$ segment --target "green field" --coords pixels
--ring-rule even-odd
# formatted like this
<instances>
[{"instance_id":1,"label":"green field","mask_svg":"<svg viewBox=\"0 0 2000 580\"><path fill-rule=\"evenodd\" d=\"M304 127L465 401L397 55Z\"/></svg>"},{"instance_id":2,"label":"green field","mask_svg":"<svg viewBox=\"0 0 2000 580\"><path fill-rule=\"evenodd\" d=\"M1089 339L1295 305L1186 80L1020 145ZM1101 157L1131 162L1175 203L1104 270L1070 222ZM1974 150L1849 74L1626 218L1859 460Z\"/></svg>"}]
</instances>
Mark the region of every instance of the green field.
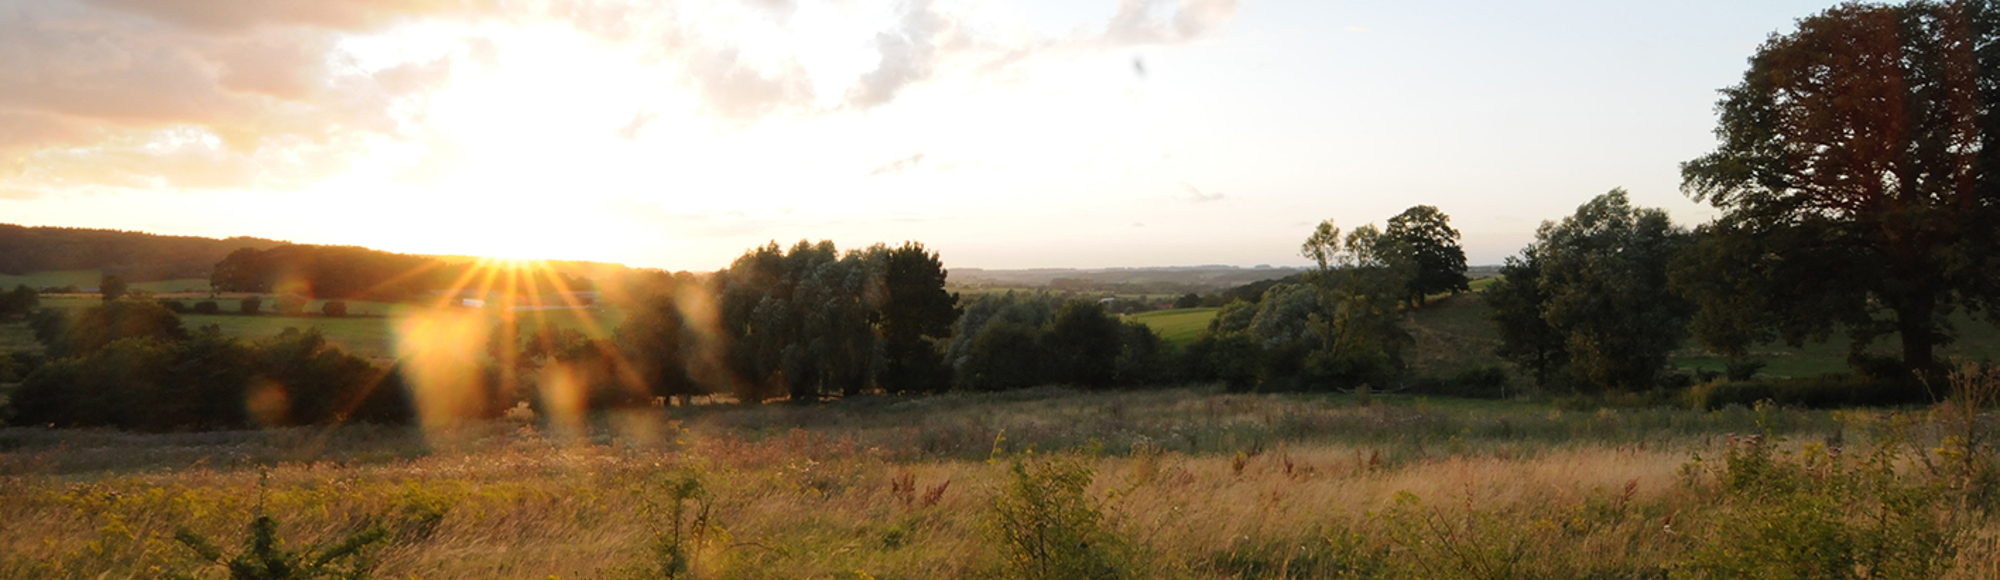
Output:
<instances>
[{"instance_id":1,"label":"green field","mask_svg":"<svg viewBox=\"0 0 2000 580\"><path fill-rule=\"evenodd\" d=\"M0 289L10 289L18 285L24 285L38 290L43 288L73 286L81 289L98 287L103 277L101 269L38 272L24 275L12 275L0 274ZM128 288L156 293L207 292L210 286L207 279L190 278L144 282L128 282Z\"/></svg>"},{"instance_id":2,"label":"green field","mask_svg":"<svg viewBox=\"0 0 2000 580\"><path fill-rule=\"evenodd\" d=\"M1183 346L1194 341L1205 330L1220 308L1208 307L1164 310L1145 312L1128 315L1127 319L1144 323L1160 334L1168 342Z\"/></svg>"},{"instance_id":3,"label":"green field","mask_svg":"<svg viewBox=\"0 0 2000 580\"><path fill-rule=\"evenodd\" d=\"M434 311L425 307L369 301L348 301L350 317L330 318L313 315L294 317L279 316L270 311L273 300L267 296L264 300L264 314L255 316L230 314L238 310L240 298L216 299L224 314L207 315L184 313L181 319L190 330L213 324L226 334L252 340L276 335L288 328L318 328L329 341L359 356L382 362L396 359L397 328L402 321L411 316ZM524 311L517 314L525 323L544 318L554 324L601 337L623 319L608 307L591 310ZM24 322L0 324L0 352L38 351L42 348ZM99 303L99 298L86 296L56 296L42 298L43 307L77 310ZM313 301L305 312L317 313L324 301ZM200 299L182 299L183 303L191 305Z\"/></svg>"}]
</instances>

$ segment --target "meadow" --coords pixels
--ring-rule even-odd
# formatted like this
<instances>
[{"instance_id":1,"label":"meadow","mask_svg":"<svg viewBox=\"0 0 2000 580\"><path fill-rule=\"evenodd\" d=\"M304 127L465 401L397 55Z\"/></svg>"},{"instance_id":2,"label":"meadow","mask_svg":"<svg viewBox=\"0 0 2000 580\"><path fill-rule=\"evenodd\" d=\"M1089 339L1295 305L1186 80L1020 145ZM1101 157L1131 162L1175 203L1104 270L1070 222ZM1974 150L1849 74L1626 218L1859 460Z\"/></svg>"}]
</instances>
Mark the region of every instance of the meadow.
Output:
<instances>
[{"instance_id":1,"label":"meadow","mask_svg":"<svg viewBox=\"0 0 2000 580\"><path fill-rule=\"evenodd\" d=\"M1572 578L1751 577L1717 572L1791 566L1876 566L1869 577L1993 578L2000 572L2000 526L1984 515L1992 500L1946 456L1992 462L1991 443L1953 443L1953 433L1991 434L1993 417L1956 414L1949 408L1823 412L1765 408L1568 410L1530 403L1316 395L1228 394L1207 387L1133 392L1042 390L904 398L866 397L815 405L668 407L571 426L528 417L418 429L355 426L240 432L140 435L103 431L0 429L0 578L224 577L173 536L183 528L234 553L255 513L275 514L288 549L331 542L379 525L386 539L360 555L378 578L846 578L1061 577L1206 578ZM1022 551L1023 539L1086 538L1081 548ZM1858 577L1823 567L1821 577Z\"/></svg>"}]
</instances>

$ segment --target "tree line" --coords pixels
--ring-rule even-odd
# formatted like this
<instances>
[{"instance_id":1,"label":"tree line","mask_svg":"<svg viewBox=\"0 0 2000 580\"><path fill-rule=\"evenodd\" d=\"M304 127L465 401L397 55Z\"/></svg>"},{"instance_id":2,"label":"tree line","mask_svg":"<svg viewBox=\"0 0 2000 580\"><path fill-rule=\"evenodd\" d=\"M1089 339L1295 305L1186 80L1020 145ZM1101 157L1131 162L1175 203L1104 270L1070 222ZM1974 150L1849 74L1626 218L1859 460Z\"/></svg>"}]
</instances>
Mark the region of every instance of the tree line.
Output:
<instances>
[{"instance_id":1,"label":"tree line","mask_svg":"<svg viewBox=\"0 0 2000 580\"><path fill-rule=\"evenodd\" d=\"M216 263L231 252L243 248L263 249L278 246L283 242L247 237L217 239L182 236L169 236L112 230L51 227L29 227L0 223L0 274L23 275L37 272L75 270L101 270L133 282L206 277Z\"/></svg>"}]
</instances>

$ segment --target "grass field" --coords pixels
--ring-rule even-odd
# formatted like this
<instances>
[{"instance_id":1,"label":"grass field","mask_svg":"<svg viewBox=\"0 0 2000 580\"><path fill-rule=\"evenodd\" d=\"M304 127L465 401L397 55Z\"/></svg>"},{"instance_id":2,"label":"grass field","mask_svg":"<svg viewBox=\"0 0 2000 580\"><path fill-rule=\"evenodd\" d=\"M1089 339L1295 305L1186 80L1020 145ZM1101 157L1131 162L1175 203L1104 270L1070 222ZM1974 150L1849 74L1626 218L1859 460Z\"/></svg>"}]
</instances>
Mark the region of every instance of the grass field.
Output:
<instances>
[{"instance_id":1,"label":"grass field","mask_svg":"<svg viewBox=\"0 0 2000 580\"><path fill-rule=\"evenodd\" d=\"M43 288L73 286L80 289L97 288L104 277L101 270L71 270L39 272L19 276L0 274L0 290L11 289L20 284L39 290ZM159 293L192 292L206 292L211 288L207 279L192 278L159 281L137 282L127 282L130 289Z\"/></svg>"},{"instance_id":2,"label":"grass field","mask_svg":"<svg viewBox=\"0 0 2000 580\"><path fill-rule=\"evenodd\" d=\"M272 297L264 296L264 314L255 317L229 313L238 311L240 298L215 299L224 314L208 315L184 313L181 320L189 330L213 324L226 334L252 340L277 335L287 328L317 328L333 343L354 354L382 363L395 359L398 324L410 316L424 314L429 308L381 302L348 301L350 316L341 318L315 316L324 301L309 302L305 317L288 317L271 314ZM608 308L581 310L524 311L517 314L525 321L546 320L562 327L575 329L602 338L622 320L616 311ZM0 324L0 352L42 350L24 322ZM76 310L102 302L96 296L54 296L41 299L44 307ZM182 299L187 305L206 298Z\"/></svg>"},{"instance_id":3,"label":"grass field","mask_svg":"<svg viewBox=\"0 0 2000 580\"><path fill-rule=\"evenodd\" d=\"M1927 412L1870 412L1615 410L1568 412L1540 405L1383 397L1366 406L1341 396L1247 395L1199 389L1091 394L1047 389L999 394L859 399L812 406L703 406L601 418L581 433L522 419L427 430L372 427L155 435L91 431L0 430L0 565L0 577L152 577L168 571L208 571L172 535L183 526L234 552L258 504L277 516L289 547L335 540L373 521L390 529L389 547L373 553L377 578L638 578L637 568L668 547L692 559L684 578L1021 578L996 501L1064 490L1010 470L1020 460L1031 474L1080 474L1076 499L1102 515L1047 513L1049 527L1098 529L1101 563L1134 578L1677 578L1728 548L1797 549L1797 537L1743 535L1827 522L1867 533L1866 509L1844 511L1842 503L1764 517L1732 501L1727 458L1746 448L1733 435L1768 429L1789 440L1773 469L1783 470L1834 441L1859 458L1870 452L1874 425L1907 424L1913 449L1938 445L1942 432ZM1946 520L1958 550L1932 578L1969 579L2000 575L2000 525L1955 505L1927 508L1905 526ZM1858 460L1821 459L1814 473L1837 478ZM688 511L672 522L674 489L682 490ZM1832 534L1807 545L1829 550L1848 536Z\"/></svg>"},{"instance_id":4,"label":"grass field","mask_svg":"<svg viewBox=\"0 0 2000 580\"><path fill-rule=\"evenodd\" d=\"M1210 322L1220 309L1211 307L1162 310L1144 312L1127 315L1128 319L1144 323L1160 334L1168 342L1184 346L1198 338L1207 328Z\"/></svg>"}]
</instances>

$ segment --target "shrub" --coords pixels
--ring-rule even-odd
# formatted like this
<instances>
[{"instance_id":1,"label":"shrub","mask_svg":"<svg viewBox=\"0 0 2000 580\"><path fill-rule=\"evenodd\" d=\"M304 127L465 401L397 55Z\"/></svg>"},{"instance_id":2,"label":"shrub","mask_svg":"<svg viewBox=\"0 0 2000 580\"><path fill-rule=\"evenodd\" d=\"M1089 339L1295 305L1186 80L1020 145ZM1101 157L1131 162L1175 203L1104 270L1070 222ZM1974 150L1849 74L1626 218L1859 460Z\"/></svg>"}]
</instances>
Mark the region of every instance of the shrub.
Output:
<instances>
[{"instance_id":1,"label":"shrub","mask_svg":"<svg viewBox=\"0 0 2000 580\"><path fill-rule=\"evenodd\" d=\"M239 311L244 314L254 315L260 313L262 306L262 302L261 298L254 296L249 296L239 300Z\"/></svg>"},{"instance_id":2,"label":"shrub","mask_svg":"<svg viewBox=\"0 0 2000 580\"><path fill-rule=\"evenodd\" d=\"M241 551L232 556L226 554L207 538L185 527L180 528L174 533L175 540L196 554L203 562L223 566L231 580L302 580L318 578L366 579L373 564L367 553L370 547L387 540L389 533L378 525L371 525L334 543L311 545L296 551L286 550L277 533L278 522L264 511L261 498ZM192 580L193 576L170 572L167 578Z\"/></svg>"},{"instance_id":3,"label":"shrub","mask_svg":"<svg viewBox=\"0 0 2000 580\"><path fill-rule=\"evenodd\" d=\"M342 301L335 300L327 302L323 305L321 311L324 316L337 318L346 316L348 311L346 303Z\"/></svg>"},{"instance_id":4,"label":"shrub","mask_svg":"<svg viewBox=\"0 0 2000 580\"><path fill-rule=\"evenodd\" d=\"M1906 381L1888 381L1847 374L1828 374L1815 377L1779 378L1750 381L1736 381L1695 385L1685 392L1685 401L1691 409L1714 410L1733 404L1747 406L1767 400L1779 405L1812 408L1834 408L1854 406L1879 406L1927 402L1930 396L1921 388Z\"/></svg>"},{"instance_id":5,"label":"shrub","mask_svg":"<svg viewBox=\"0 0 2000 580\"><path fill-rule=\"evenodd\" d=\"M164 299L157 302L168 310L178 314L187 312L188 308L186 304L177 300L168 300Z\"/></svg>"},{"instance_id":6,"label":"shrub","mask_svg":"<svg viewBox=\"0 0 2000 580\"><path fill-rule=\"evenodd\" d=\"M1810 443L1797 453L1776 451L1780 440L1762 434L1730 441L1725 468L1716 481L1725 509L1676 569L1697 578L1847 578L1902 579L1936 578L1943 574L1956 556L1959 526L1946 510L1942 487L1924 481L1907 481L1895 468L1908 460L1900 454L1903 444L1893 420L1878 431L1876 452L1858 462L1846 458L1839 448Z\"/></svg>"},{"instance_id":7,"label":"shrub","mask_svg":"<svg viewBox=\"0 0 2000 580\"><path fill-rule=\"evenodd\" d=\"M220 310L218 303L211 300L196 302L192 307L192 312L198 314L204 314L209 315L218 314Z\"/></svg>"},{"instance_id":8,"label":"shrub","mask_svg":"<svg viewBox=\"0 0 2000 580\"><path fill-rule=\"evenodd\" d=\"M648 498L644 503L648 511L665 516L666 522L650 541L646 561L634 569L624 571L632 577L673 579L691 577L704 547L713 544L727 544L729 535L714 521L710 499L699 472L688 470L665 482L660 490L666 500L664 504L656 504Z\"/></svg>"},{"instance_id":9,"label":"shrub","mask_svg":"<svg viewBox=\"0 0 2000 580\"><path fill-rule=\"evenodd\" d=\"M1130 551L1121 537L1105 528L1101 505L1087 495L1087 487L1093 479L1093 471L1080 460L1064 457L1015 460L1011 465L1011 480L990 500L987 512L988 539L1002 549L1005 576L1033 580L1134 578Z\"/></svg>"},{"instance_id":10,"label":"shrub","mask_svg":"<svg viewBox=\"0 0 2000 580\"><path fill-rule=\"evenodd\" d=\"M306 306L309 302L309 299L303 296L295 294L284 294L276 298L275 303L276 310L281 314L287 316L297 316L303 313Z\"/></svg>"}]
</instances>

